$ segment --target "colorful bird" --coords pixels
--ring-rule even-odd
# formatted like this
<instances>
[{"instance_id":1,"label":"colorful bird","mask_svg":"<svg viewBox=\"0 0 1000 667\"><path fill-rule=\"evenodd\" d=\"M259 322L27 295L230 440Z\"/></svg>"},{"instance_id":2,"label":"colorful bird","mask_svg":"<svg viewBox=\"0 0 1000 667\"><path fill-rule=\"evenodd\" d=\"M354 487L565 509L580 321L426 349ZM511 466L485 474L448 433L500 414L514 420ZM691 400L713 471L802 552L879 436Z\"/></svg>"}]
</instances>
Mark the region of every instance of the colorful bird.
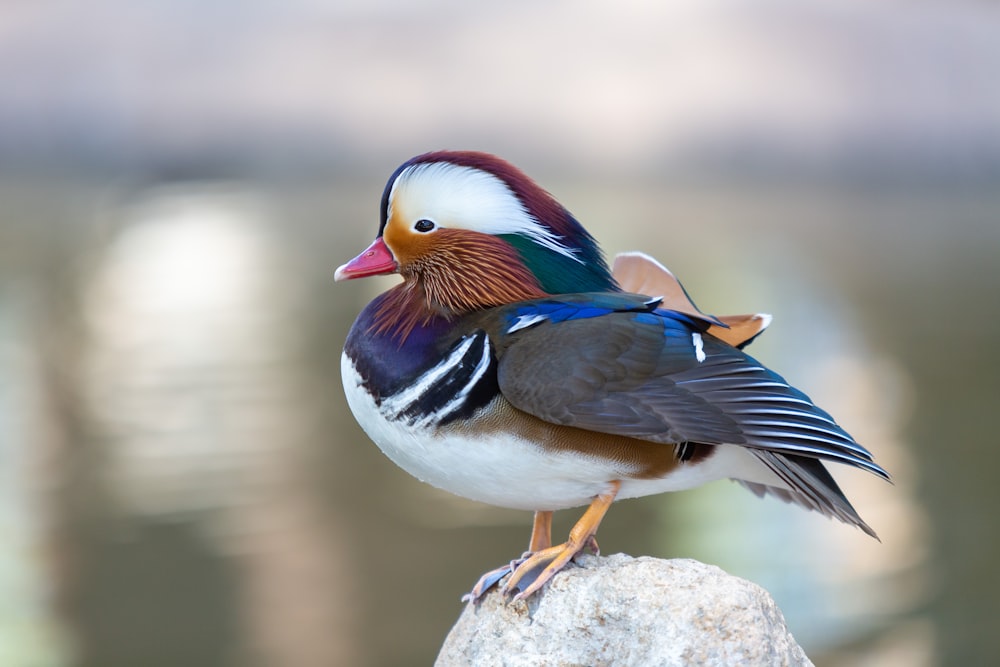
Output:
<instances>
[{"instance_id":1,"label":"colorful bird","mask_svg":"<svg viewBox=\"0 0 1000 667\"><path fill-rule=\"evenodd\" d=\"M640 252L620 256L612 273L594 239L561 204L511 164L486 153L441 151L413 157L392 174L381 198L379 234L368 249L336 270L336 281L398 272L404 281L376 298L360 314L348 335L342 359L343 382L348 403L359 424L388 457L415 477L449 492L493 505L536 512L528 552L510 564L484 574L467 597L474 600L510 573L502 590L521 599L537 591L582 550L596 550L596 530L613 500L685 489L731 477L759 496L770 494L853 525L874 537L822 463L840 462L889 478L868 452L805 395L741 350L771 321L766 314L716 318L699 311L670 272ZM563 544L551 545L551 512L589 504Z\"/></svg>"}]
</instances>

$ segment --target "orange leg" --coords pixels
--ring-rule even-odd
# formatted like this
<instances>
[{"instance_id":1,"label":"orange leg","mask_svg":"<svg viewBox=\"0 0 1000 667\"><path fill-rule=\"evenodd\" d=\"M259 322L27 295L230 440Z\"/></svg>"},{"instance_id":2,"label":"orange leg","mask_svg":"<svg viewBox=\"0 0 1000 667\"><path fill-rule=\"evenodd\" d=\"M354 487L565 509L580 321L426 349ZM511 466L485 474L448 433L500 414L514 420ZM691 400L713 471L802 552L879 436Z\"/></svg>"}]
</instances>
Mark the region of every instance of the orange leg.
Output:
<instances>
[{"instance_id":1,"label":"orange leg","mask_svg":"<svg viewBox=\"0 0 1000 667\"><path fill-rule=\"evenodd\" d=\"M483 574L473 588L471 592L462 597L463 601L473 603L483 596L491 587L497 584L500 579L514 571L518 565L534 553L551 547L551 535L552 511L535 511L531 539L529 545L529 550L513 561L500 567Z\"/></svg>"},{"instance_id":2,"label":"orange leg","mask_svg":"<svg viewBox=\"0 0 1000 667\"><path fill-rule=\"evenodd\" d=\"M528 550L528 553L534 553L551 547L551 528L553 511L536 511L534 515L533 528Z\"/></svg>"},{"instance_id":3,"label":"orange leg","mask_svg":"<svg viewBox=\"0 0 1000 667\"><path fill-rule=\"evenodd\" d=\"M620 482L614 481L609 491L597 496L577 523L571 529L568 540L563 544L538 550L517 566L504 588L505 593L517 592L513 599L523 599L537 591L582 550L589 546L596 546L595 536L600 523L616 496L620 488ZM536 530L539 520L536 514ZM532 540L534 544L534 531Z\"/></svg>"}]
</instances>

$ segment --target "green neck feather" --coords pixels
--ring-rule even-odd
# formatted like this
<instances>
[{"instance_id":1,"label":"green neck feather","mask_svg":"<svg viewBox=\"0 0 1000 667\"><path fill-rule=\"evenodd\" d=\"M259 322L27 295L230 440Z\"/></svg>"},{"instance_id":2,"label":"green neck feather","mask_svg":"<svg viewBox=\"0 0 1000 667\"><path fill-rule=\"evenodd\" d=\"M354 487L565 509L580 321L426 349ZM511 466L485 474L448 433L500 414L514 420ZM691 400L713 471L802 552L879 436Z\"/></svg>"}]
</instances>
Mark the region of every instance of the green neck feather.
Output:
<instances>
[{"instance_id":1,"label":"green neck feather","mask_svg":"<svg viewBox=\"0 0 1000 667\"><path fill-rule=\"evenodd\" d=\"M543 290L550 294L563 294L587 292L617 291L619 289L608 268L598 247L591 241L585 244L576 251L579 261L544 247L521 235L511 234L499 236L516 249L524 263L535 276Z\"/></svg>"}]
</instances>

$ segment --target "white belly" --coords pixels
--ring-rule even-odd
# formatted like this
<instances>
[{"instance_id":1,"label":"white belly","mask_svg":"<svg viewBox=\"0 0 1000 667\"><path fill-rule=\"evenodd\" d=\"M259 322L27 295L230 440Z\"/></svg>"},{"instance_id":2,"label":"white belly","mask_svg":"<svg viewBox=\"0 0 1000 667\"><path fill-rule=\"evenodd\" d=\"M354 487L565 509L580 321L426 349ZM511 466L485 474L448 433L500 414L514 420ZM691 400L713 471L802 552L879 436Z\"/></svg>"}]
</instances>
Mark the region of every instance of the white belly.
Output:
<instances>
[{"instance_id":1,"label":"white belly","mask_svg":"<svg viewBox=\"0 0 1000 667\"><path fill-rule=\"evenodd\" d=\"M488 435L476 438L439 431L429 426L415 426L388 420L365 390L351 360L345 354L342 358L342 377L347 401L356 419L367 434L392 461L420 480L460 496L498 506L527 510L558 510L587 504L598 494L607 491L612 481L623 482L617 498L630 498L692 488L706 482L732 477L774 486L785 487L769 470L747 451L738 446L719 446L711 457L695 466L680 466L661 479L630 479L628 470L617 468L606 460L570 451L549 452L531 441L512 435Z\"/></svg>"}]
</instances>

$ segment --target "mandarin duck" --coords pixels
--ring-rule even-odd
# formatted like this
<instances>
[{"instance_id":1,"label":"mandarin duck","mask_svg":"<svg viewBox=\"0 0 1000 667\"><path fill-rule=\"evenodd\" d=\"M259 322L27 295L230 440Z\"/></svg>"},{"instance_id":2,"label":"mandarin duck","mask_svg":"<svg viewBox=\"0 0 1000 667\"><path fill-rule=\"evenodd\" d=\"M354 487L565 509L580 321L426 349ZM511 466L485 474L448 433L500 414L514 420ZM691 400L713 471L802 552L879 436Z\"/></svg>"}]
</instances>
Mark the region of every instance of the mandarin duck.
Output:
<instances>
[{"instance_id":1,"label":"mandarin duck","mask_svg":"<svg viewBox=\"0 0 1000 667\"><path fill-rule=\"evenodd\" d=\"M671 272L641 252L621 255L610 270L594 238L554 198L510 163L486 153L441 151L416 156L398 167L383 190L377 238L365 251L336 270L337 281L398 272L403 280L365 306L347 336L342 359L343 385L350 408L361 427L391 460L418 479L460 496L502 507L535 511L528 551L515 561L484 574L465 598L474 601L509 574L502 591L519 599L535 593L582 550L597 550L596 531L613 500L687 489L715 480L732 478L759 496L771 495L843 521L874 537L822 462L840 462L890 478L867 451L804 394L742 350L771 320L765 315L714 317L698 310ZM564 544L551 544L552 511L588 505Z\"/></svg>"}]
</instances>

